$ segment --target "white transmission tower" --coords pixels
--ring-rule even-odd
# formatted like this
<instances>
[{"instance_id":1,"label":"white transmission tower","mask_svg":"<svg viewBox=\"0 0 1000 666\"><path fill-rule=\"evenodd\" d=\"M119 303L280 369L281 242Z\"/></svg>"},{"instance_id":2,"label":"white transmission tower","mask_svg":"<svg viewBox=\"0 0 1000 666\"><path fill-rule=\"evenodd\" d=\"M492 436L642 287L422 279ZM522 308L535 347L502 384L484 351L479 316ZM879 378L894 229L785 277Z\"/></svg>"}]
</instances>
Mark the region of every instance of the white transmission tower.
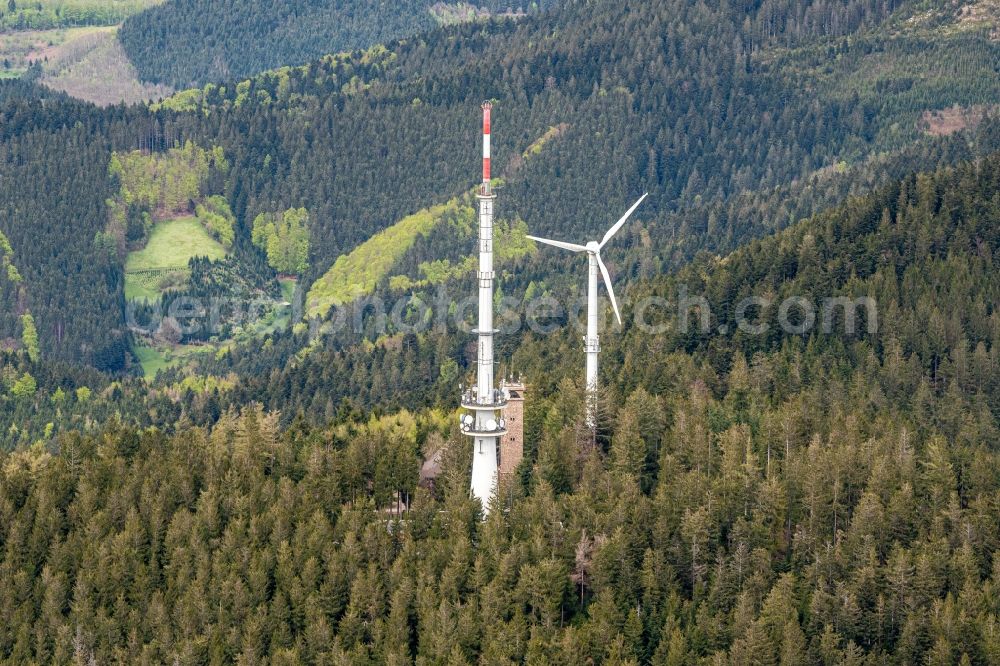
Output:
<instances>
[{"instance_id":1,"label":"white transmission tower","mask_svg":"<svg viewBox=\"0 0 1000 666\"><path fill-rule=\"evenodd\" d=\"M473 440L473 460L471 478L471 495L480 500L484 514L488 514L490 501L496 490L498 471L498 444L500 437L506 433L506 425L499 412L506 404L506 395L494 386L494 336L496 332L493 320L493 287L495 276L493 261L493 228L495 195L491 189L491 103L483 103L483 178L479 195L479 256L478 279L479 309L477 364L477 384L462 393L461 406L473 413L461 416L461 431Z\"/></svg>"}]
</instances>

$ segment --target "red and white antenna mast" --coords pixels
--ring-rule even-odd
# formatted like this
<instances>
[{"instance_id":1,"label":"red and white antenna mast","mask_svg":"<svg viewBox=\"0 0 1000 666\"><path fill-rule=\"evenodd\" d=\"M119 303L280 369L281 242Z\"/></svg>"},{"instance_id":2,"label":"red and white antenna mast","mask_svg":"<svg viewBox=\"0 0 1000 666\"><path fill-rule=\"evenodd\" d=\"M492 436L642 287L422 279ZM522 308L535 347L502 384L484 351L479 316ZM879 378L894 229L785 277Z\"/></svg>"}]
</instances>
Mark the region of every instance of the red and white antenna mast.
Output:
<instances>
[{"instance_id":1,"label":"red and white antenna mast","mask_svg":"<svg viewBox=\"0 0 1000 666\"><path fill-rule=\"evenodd\" d=\"M491 177L491 117L492 103L488 101L483 103L482 107L483 113L483 172L482 195L489 195L491 191L490 185Z\"/></svg>"}]
</instances>

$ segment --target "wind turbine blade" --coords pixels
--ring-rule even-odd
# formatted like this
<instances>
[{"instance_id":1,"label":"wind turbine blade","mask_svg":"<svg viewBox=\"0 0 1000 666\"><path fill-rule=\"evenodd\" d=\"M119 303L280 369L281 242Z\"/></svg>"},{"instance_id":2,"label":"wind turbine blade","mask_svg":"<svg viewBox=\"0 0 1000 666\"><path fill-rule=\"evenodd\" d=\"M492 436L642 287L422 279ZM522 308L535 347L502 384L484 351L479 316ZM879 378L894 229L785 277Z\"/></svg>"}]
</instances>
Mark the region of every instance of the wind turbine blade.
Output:
<instances>
[{"instance_id":1,"label":"wind turbine blade","mask_svg":"<svg viewBox=\"0 0 1000 666\"><path fill-rule=\"evenodd\" d=\"M588 251L586 247L580 245L547 239L545 239L528 235L527 238L540 243L546 244L564 249L575 252L583 252Z\"/></svg>"},{"instance_id":2,"label":"wind turbine blade","mask_svg":"<svg viewBox=\"0 0 1000 666\"><path fill-rule=\"evenodd\" d=\"M608 270L603 262L599 253L597 253L596 256L599 267L604 279L618 323L622 325L619 309L616 300Z\"/></svg>"},{"instance_id":3,"label":"wind turbine blade","mask_svg":"<svg viewBox=\"0 0 1000 666\"><path fill-rule=\"evenodd\" d=\"M600 244L602 248L620 229L631 215L649 194L645 193L620 219L615 225L608 230Z\"/></svg>"}]
</instances>

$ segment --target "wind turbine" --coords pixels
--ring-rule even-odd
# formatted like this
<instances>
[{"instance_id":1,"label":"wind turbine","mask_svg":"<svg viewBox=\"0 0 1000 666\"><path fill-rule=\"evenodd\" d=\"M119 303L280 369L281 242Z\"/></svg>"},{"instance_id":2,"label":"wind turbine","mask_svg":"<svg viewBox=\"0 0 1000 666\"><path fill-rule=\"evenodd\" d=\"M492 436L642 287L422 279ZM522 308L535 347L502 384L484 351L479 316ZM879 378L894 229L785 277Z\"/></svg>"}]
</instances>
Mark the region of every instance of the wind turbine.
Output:
<instances>
[{"instance_id":1,"label":"wind turbine","mask_svg":"<svg viewBox=\"0 0 1000 666\"><path fill-rule=\"evenodd\" d=\"M609 229L600 242L592 241L582 245L530 236L528 238L537 242L553 246L574 252L587 252L589 260L588 303L587 334L585 338L586 366L586 383L588 394L587 421L592 428L596 425L595 408L598 374L598 356L600 349L598 331L598 272L602 274L617 320L621 326L620 313L613 290L609 273L600 256L600 251L622 227L631 215L648 195L647 192Z\"/></svg>"}]
</instances>

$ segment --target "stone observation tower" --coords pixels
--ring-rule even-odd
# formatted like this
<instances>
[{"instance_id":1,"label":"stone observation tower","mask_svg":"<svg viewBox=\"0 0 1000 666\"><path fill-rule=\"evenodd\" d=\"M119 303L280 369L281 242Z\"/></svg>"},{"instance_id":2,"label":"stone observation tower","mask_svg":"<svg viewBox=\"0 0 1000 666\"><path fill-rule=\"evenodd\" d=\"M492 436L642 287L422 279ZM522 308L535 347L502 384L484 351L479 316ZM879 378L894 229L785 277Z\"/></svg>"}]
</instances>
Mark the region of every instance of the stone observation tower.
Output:
<instances>
[{"instance_id":1,"label":"stone observation tower","mask_svg":"<svg viewBox=\"0 0 1000 666\"><path fill-rule=\"evenodd\" d=\"M523 428L525 394L526 388L522 380L518 378L504 381L501 386L502 394L507 398L507 403L502 413L507 432L501 438L500 449L499 472L501 478L510 477L514 472L523 459L524 449Z\"/></svg>"}]
</instances>

